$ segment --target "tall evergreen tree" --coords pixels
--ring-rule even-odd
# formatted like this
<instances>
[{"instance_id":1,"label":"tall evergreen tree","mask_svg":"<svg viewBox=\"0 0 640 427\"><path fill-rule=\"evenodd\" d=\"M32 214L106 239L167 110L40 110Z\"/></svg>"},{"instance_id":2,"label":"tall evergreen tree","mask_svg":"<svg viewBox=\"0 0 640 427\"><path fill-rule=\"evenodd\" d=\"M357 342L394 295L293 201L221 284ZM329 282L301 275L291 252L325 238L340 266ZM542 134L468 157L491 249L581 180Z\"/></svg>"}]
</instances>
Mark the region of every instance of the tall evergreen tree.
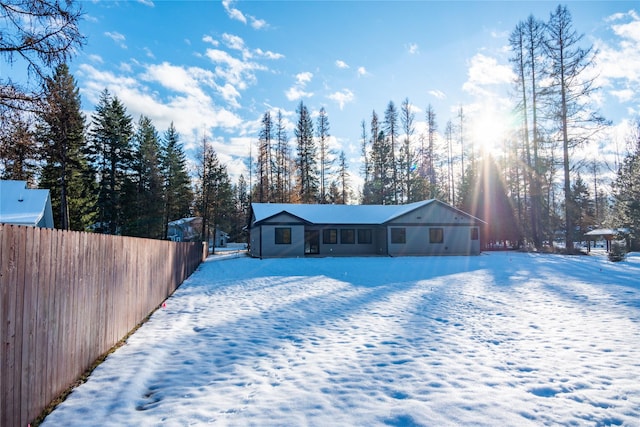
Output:
<instances>
[{"instance_id":1,"label":"tall evergreen tree","mask_svg":"<svg viewBox=\"0 0 640 427\"><path fill-rule=\"evenodd\" d=\"M588 188L581 176L579 173L573 183L570 204L567 208L575 222L572 239L579 241L595 224L595 214L594 203L590 196Z\"/></svg>"},{"instance_id":2,"label":"tall evergreen tree","mask_svg":"<svg viewBox=\"0 0 640 427\"><path fill-rule=\"evenodd\" d=\"M401 202L412 202L420 200L422 197L416 197L415 190L418 176L417 171L417 162L412 142L413 135L415 131L414 123L415 115L411 110L411 106L407 97L401 104L400 119L404 136L403 143L401 148L400 165L401 177L400 181L403 185L401 191L402 196L400 199Z\"/></svg>"},{"instance_id":3,"label":"tall evergreen tree","mask_svg":"<svg viewBox=\"0 0 640 427\"><path fill-rule=\"evenodd\" d=\"M390 154L391 180L391 199L394 204L399 204L398 194L399 192L398 186L399 178L397 156L396 150L398 134L398 112L393 101L390 101L385 111L384 118L383 129L386 136L389 140L386 144L388 145Z\"/></svg>"},{"instance_id":4,"label":"tall evergreen tree","mask_svg":"<svg viewBox=\"0 0 640 427\"><path fill-rule=\"evenodd\" d=\"M550 62L549 88L547 104L551 111L551 115L557 125L559 138L562 148L562 161L564 177L565 221L566 247L569 251L573 249L572 232L575 221L567 207L571 205L571 184L570 173L572 168L571 150L581 145L596 132L605 121L596 114L590 103L590 96L596 91L595 78L587 78L587 70L594 65L595 55L593 47L585 48L579 47L583 35L578 35L573 27L571 14L565 6L558 6L552 14L546 27L545 51Z\"/></svg>"},{"instance_id":5,"label":"tall evergreen tree","mask_svg":"<svg viewBox=\"0 0 640 427\"><path fill-rule=\"evenodd\" d=\"M276 148L275 161L276 165L275 190L275 201L282 203L286 203L290 201L291 191L291 154L289 144L289 138L286 129L282 112L279 109L276 116L275 131Z\"/></svg>"},{"instance_id":6,"label":"tall evergreen tree","mask_svg":"<svg viewBox=\"0 0 640 427\"><path fill-rule=\"evenodd\" d=\"M614 186L614 214L616 219L614 225L627 230L632 250L640 250L640 120L637 123L637 132L630 151L623 161L618 171L617 177Z\"/></svg>"},{"instance_id":7,"label":"tall evergreen tree","mask_svg":"<svg viewBox=\"0 0 640 427\"><path fill-rule=\"evenodd\" d=\"M123 234L135 236L159 239L163 237L164 226L163 221L164 217L163 212L164 205L163 196L163 177L161 171L160 139L156 129L149 117L140 116L133 139L134 149L131 179L131 183L134 187L135 199L124 208L129 212L126 216L128 219Z\"/></svg>"},{"instance_id":8,"label":"tall evergreen tree","mask_svg":"<svg viewBox=\"0 0 640 427\"><path fill-rule=\"evenodd\" d=\"M40 187L50 189L55 227L61 229L84 230L93 223L94 217L93 209L95 205L95 180L83 151L85 143L85 119L81 111L81 101L77 85L66 64L57 66L54 76L46 80L43 107L40 116L42 125L39 134L41 142L41 152L43 163L40 182Z\"/></svg>"},{"instance_id":9,"label":"tall evergreen tree","mask_svg":"<svg viewBox=\"0 0 640 427\"><path fill-rule=\"evenodd\" d=\"M249 224L250 207L249 196L249 191L248 184L243 175L241 174L236 185L232 186L234 208L232 215L232 222L229 233L231 241L236 242L247 242L246 228Z\"/></svg>"},{"instance_id":10,"label":"tall evergreen tree","mask_svg":"<svg viewBox=\"0 0 640 427\"><path fill-rule=\"evenodd\" d=\"M193 193L187 167L187 160L181 143L179 135L172 122L164 135L164 139L161 148L161 169L164 180L163 184L164 200L164 218L163 223L164 229L163 238L167 238L168 222L191 216L191 206L193 199Z\"/></svg>"},{"instance_id":11,"label":"tall evergreen tree","mask_svg":"<svg viewBox=\"0 0 640 427\"><path fill-rule=\"evenodd\" d=\"M230 230L233 223L234 204L232 186L225 166L221 164L215 151L211 145L205 145L203 164L201 171L200 178L201 191L198 192L198 199L196 203L199 212L203 219L203 239L208 242L213 243L214 248L218 243L214 241L217 230Z\"/></svg>"},{"instance_id":12,"label":"tall evergreen tree","mask_svg":"<svg viewBox=\"0 0 640 427\"><path fill-rule=\"evenodd\" d=\"M437 190L436 157L436 148L435 150L437 126L436 119L436 114L432 106L428 105L426 112L427 132L427 147L422 147L421 160L422 164L421 168L422 176L428 176L429 198L435 198L437 195Z\"/></svg>"},{"instance_id":13,"label":"tall evergreen tree","mask_svg":"<svg viewBox=\"0 0 640 427\"><path fill-rule=\"evenodd\" d=\"M302 203L313 203L318 201L318 181L317 148L314 140L313 123L311 116L307 108L301 100L297 110L298 118L294 132L296 137L297 145L297 162L299 178L298 187L299 201Z\"/></svg>"},{"instance_id":14,"label":"tall evergreen tree","mask_svg":"<svg viewBox=\"0 0 640 427\"><path fill-rule=\"evenodd\" d=\"M272 160L272 151L273 125L271 115L268 110L263 116L261 123L261 127L259 135L259 140L258 155L256 165L256 169L258 181L258 188L257 195L259 203L268 202L272 202L272 174L273 165Z\"/></svg>"},{"instance_id":15,"label":"tall evergreen tree","mask_svg":"<svg viewBox=\"0 0 640 427\"><path fill-rule=\"evenodd\" d=\"M132 118L127 114L126 109L116 96L112 97L106 89L102 93L94 114L86 153L96 171L98 180L97 217L99 224L99 231L105 234L121 234L124 220L123 204L129 202L126 191L132 189L128 181L132 165L132 154L131 139L133 135Z\"/></svg>"},{"instance_id":16,"label":"tall evergreen tree","mask_svg":"<svg viewBox=\"0 0 640 427\"><path fill-rule=\"evenodd\" d=\"M38 170L38 147L34 132L26 116L18 111L7 112L4 120L0 120L0 179L21 180L27 181L28 185L35 185L36 177Z\"/></svg>"},{"instance_id":17,"label":"tall evergreen tree","mask_svg":"<svg viewBox=\"0 0 640 427\"><path fill-rule=\"evenodd\" d=\"M316 122L316 129L318 141L319 157L319 180L320 186L319 191L320 203L325 203L328 201L327 192L327 183L333 163L333 159L329 148L330 126L328 116L324 107L321 107Z\"/></svg>"},{"instance_id":18,"label":"tall evergreen tree","mask_svg":"<svg viewBox=\"0 0 640 427\"><path fill-rule=\"evenodd\" d=\"M519 94L517 108L521 112L522 120L522 141L526 157L528 188L530 195L530 237L535 247L540 248L542 244L541 216L542 212L542 163L540 157L540 146L541 140L539 106L538 98L541 92L540 83L544 63L540 63L543 59L544 30L544 24L530 15L528 19L517 24L509 39L513 57L511 58L517 78L516 82L517 90Z\"/></svg>"}]
</instances>

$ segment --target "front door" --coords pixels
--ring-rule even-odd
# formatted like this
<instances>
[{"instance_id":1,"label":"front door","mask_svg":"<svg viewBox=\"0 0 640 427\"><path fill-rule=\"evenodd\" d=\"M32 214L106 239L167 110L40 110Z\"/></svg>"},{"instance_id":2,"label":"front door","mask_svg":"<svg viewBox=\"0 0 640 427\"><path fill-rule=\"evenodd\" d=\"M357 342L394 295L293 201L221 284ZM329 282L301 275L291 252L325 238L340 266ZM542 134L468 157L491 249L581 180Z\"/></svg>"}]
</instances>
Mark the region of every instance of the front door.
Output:
<instances>
[{"instance_id":1,"label":"front door","mask_svg":"<svg viewBox=\"0 0 640 427\"><path fill-rule=\"evenodd\" d=\"M319 237L320 235L319 230L305 230L305 254L319 254Z\"/></svg>"}]
</instances>

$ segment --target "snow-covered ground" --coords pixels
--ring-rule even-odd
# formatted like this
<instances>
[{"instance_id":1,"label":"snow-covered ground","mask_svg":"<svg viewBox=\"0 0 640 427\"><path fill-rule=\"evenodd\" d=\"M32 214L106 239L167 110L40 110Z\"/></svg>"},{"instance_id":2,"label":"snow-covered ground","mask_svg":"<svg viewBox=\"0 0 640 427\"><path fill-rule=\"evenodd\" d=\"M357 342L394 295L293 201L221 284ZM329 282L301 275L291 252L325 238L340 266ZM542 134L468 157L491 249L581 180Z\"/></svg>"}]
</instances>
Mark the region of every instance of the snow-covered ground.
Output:
<instances>
[{"instance_id":1,"label":"snow-covered ground","mask_svg":"<svg viewBox=\"0 0 640 427\"><path fill-rule=\"evenodd\" d=\"M640 255L629 256L626 261L611 264L605 256L568 256L494 252L475 257L251 259L244 257L210 257L121 349L114 353L44 421L44 426L184 426L193 425L318 426L553 425L638 425L640 421Z\"/></svg>"}]
</instances>

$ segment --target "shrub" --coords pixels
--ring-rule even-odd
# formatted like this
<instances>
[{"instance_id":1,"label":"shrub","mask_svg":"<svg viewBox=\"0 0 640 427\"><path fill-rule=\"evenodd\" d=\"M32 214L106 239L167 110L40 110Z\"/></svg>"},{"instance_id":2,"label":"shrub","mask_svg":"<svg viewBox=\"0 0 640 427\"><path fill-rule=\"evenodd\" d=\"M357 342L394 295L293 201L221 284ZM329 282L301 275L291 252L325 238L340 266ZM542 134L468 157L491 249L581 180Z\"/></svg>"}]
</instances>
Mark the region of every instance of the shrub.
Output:
<instances>
[{"instance_id":1,"label":"shrub","mask_svg":"<svg viewBox=\"0 0 640 427\"><path fill-rule=\"evenodd\" d=\"M626 252L626 243L623 239L623 241L611 241L611 247L610 251L608 255L609 260L613 262L617 262L621 261L625 258Z\"/></svg>"}]
</instances>

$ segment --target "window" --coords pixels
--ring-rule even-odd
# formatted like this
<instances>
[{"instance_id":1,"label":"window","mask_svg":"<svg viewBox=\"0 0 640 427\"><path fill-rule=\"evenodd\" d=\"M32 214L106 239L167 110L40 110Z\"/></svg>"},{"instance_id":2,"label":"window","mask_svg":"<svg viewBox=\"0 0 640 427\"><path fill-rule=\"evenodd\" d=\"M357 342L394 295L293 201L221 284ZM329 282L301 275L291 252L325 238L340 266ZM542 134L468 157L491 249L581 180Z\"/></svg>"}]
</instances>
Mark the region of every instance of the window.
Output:
<instances>
[{"instance_id":1,"label":"window","mask_svg":"<svg viewBox=\"0 0 640 427\"><path fill-rule=\"evenodd\" d=\"M473 228L469 231L471 231L471 240L478 240L479 238L479 232L478 228Z\"/></svg>"},{"instance_id":2,"label":"window","mask_svg":"<svg viewBox=\"0 0 640 427\"><path fill-rule=\"evenodd\" d=\"M355 230L353 229L341 229L340 232L340 240L342 244L354 244L355 242Z\"/></svg>"},{"instance_id":3,"label":"window","mask_svg":"<svg viewBox=\"0 0 640 427\"><path fill-rule=\"evenodd\" d=\"M444 239L444 233L443 228L430 228L429 231L429 239L430 243L443 243Z\"/></svg>"},{"instance_id":4,"label":"window","mask_svg":"<svg viewBox=\"0 0 640 427\"><path fill-rule=\"evenodd\" d=\"M291 228L275 228L275 244L291 244Z\"/></svg>"},{"instance_id":5,"label":"window","mask_svg":"<svg viewBox=\"0 0 640 427\"><path fill-rule=\"evenodd\" d=\"M391 228L391 243L394 244L405 244L406 242L406 229L404 228Z\"/></svg>"},{"instance_id":6,"label":"window","mask_svg":"<svg viewBox=\"0 0 640 427\"><path fill-rule=\"evenodd\" d=\"M337 229L326 229L324 230L323 231L323 244L337 244Z\"/></svg>"},{"instance_id":7,"label":"window","mask_svg":"<svg viewBox=\"0 0 640 427\"><path fill-rule=\"evenodd\" d=\"M370 229L359 229L358 232L358 243L361 244L371 244L372 242L372 230Z\"/></svg>"}]
</instances>

